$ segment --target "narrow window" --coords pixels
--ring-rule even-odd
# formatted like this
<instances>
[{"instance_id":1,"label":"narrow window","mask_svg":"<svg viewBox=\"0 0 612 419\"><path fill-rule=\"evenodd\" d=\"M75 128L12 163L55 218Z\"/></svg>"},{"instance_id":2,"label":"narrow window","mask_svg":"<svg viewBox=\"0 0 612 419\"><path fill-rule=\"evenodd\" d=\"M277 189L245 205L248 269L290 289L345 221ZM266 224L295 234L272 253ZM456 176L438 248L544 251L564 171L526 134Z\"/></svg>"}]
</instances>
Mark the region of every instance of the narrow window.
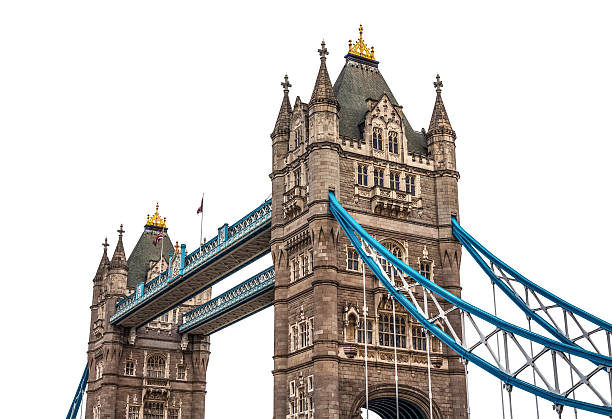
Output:
<instances>
[{"instance_id":1,"label":"narrow window","mask_svg":"<svg viewBox=\"0 0 612 419\"><path fill-rule=\"evenodd\" d=\"M312 316L309 320L310 336L309 346L310 345L312 345L314 341L314 319Z\"/></svg>"},{"instance_id":2,"label":"narrow window","mask_svg":"<svg viewBox=\"0 0 612 419\"><path fill-rule=\"evenodd\" d=\"M290 381L289 386L289 396L294 398L295 394L296 385L295 387L295 381Z\"/></svg>"},{"instance_id":3,"label":"narrow window","mask_svg":"<svg viewBox=\"0 0 612 419\"><path fill-rule=\"evenodd\" d=\"M358 271L359 269L359 262L358 255L357 251L353 249L349 249L347 253L347 269L349 270Z\"/></svg>"},{"instance_id":4,"label":"narrow window","mask_svg":"<svg viewBox=\"0 0 612 419\"><path fill-rule=\"evenodd\" d=\"M300 349L299 348L299 337L298 328L296 324L294 327L293 325L293 340L294 338L293 344L294 350Z\"/></svg>"},{"instance_id":5,"label":"narrow window","mask_svg":"<svg viewBox=\"0 0 612 419\"><path fill-rule=\"evenodd\" d=\"M372 147L375 149L383 151L382 129L380 128L373 128L372 141Z\"/></svg>"},{"instance_id":6,"label":"narrow window","mask_svg":"<svg viewBox=\"0 0 612 419\"><path fill-rule=\"evenodd\" d=\"M294 171L295 186L300 186L301 184L301 173L300 169L298 169Z\"/></svg>"},{"instance_id":7,"label":"narrow window","mask_svg":"<svg viewBox=\"0 0 612 419\"><path fill-rule=\"evenodd\" d=\"M304 348L304 347L308 346L308 328L306 322L302 322L299 326L300 338L300 348Z\"/></svg>"},{"instance_id":8,"label":"narrow window","mask_svg":"<svg viewBox=\"0 0 612 419\"><path fill-rule=\"evenodd\" d=\"M406 178L406 192L411 195L414 196L415 196L415 177L412 175L407 175Z\"/></svg>"},{"instance_id":9,"label":"narrow window","mask_svg":"<svg viewBox=\"0 0 612 419\"><path fill-rule=\"evenodd\" d=\"M139 406L129 406L128 411L128 419L139 419L139 416L140 410Z\"/></svg>"},{"instance_id":10,"label":"narrow window","mask_svg":"<svg viewBox=\"0 0 612 419\"><path fill-rule=\"evenodd\" d=\"M168 312L166 312L159 317L159 321L161 322L168 323L169 319Z\"/></svg>"},{"instance_id":11,"label":"narrow window","mask_svg":"<svg viewBox=\"0 0 612 419\"><path fill-rule=\"evenodd\" d=\"M398 137L396 132L392 131L390 131L388 135L388 148L389 152L396 154L398 154Z\"/></svg>"},{"instance_id":12,"label":"narrow window","mask_svg":"<svg viewBox=\"0 0 612 419\"><path fill-rule=\"evenodd\" d=\"M379 314L379 344L382 346L394 346L393 337L394 332L393 327L393 314ZM406 334L405 317L396 315L395 329L396 343L397 347L404 348L406 347Z\"/></svg>"},{"instance_id":13,"label":"narrow window","mask_svg":"<svg viewBox=\"0 0 612 419\"><path fill-rule=\"evenodd\" d=\"M370 319L367 322L367 341L370 346L372 344L373 330L373 323ZM358 342L360 343L364 343L363 320L361 323L361 328L358 329Z\"/></svg>"},{"instance_id":14,"label":"narrow window","mask_svg":"<svg viewBox=\"0 0 612 419\"><path fill-rule=\"evenodd\" d=\"M431 279L431 263L426 261L422 261L420 264L420 274L423 276L427 279Z\"/></svg>"},{"instance_id":15,"label":"narrow window","mask_svg":"<svg viewBox=\"0 0 612 419\"><path fill-rule=\"evenodd\" d=\"M301 257L301 263L302 277L306 276L308 272L307 273L308 267L308 256L307 254L303 254Z\"/></svg>"},{"instance_id":16,"label":"narrow window","mask_svg":"<svg viewBox=\"0 0 612 419\"><path fill-rule=\"evenodd\" d=\"M313 383L313 375L309 375L307 378L307 388L308 392L312 392L314 388Z\"/></svg>"},{"instance_id":17,"label":"narrow window","mask_svg":"<svg viewBox=\"0 0 612 419\"><path fill-rule=\"evenodd\" d=\"M382 169L374 169L373 173L374 175L374 186L384 186L383 183L383 175L384 173Z\"/></svg>"},{"instance_id":18,"label":"narrow window","mask_svg":"<svg viewBox=\"0 0 612 419\"><path fill-rule=\"evenodd\" d=\"M306 406L306 395L304 391L299 389L298 394L298 413L302 413L307 411Z\"/></svg>"},{"instance_id":19,"label":"narrow window","mask_svg":"<svg viewBox=\"0 0 612 419\"><path fill-rule=\"evenodd\" d=\"M424 327L420 327L412 326L412 345L413 349L418 350L426 350L426 333Z\"/></svg>"},{"instance_id":20,"label":"narrow window","mask_svg":"<svg viewBox=\"0 0 612 419\"><path fill-rule=\"evenodd\" d=\"M136 375L135 374L135 369L134 362L132 361L127 361L125 365L125 375L130 376Z\"/></svg>"},{"instance_id":21,"label":"narrow window","mask_svg":"<svg viewBox=\"0 0 612 419\"><path fill-rule=\"evenodd\" d=\"M177 368L177 379L180 380L184 380L186 377L186 373L185 366L183 365L178 365Z\"/></svg>"},{"instance_id":22,"label":"narrow window","mask_svg":"<svg viewBox=\"0 0 612 419\"><path fill-rule=\"evenodd\" d=\"M178 410L176 409L169 409L168 412L168 419L178 419Z\"/></svg>"},{"instance_id":23,"label":"narrow window","mask_svg":"<svg viewBox=\"0 0 612 419\"><path fill-rule=\"evenodd\" d=\"M395 172L390 172L390 188L392 189L399 190L399 177L400 179L399 173Z\"/></svg>"},{"instance_id":24,"label":"narrow window","mask_svg":"<svg viewBox=\"0 0 612 419\"><path fill-rule=\"evenodd\" d=\"M358 185L360 185L367 186L368 182L367 181L367 166L363 165L358 165Z\"/></svg>"}]
</instances>

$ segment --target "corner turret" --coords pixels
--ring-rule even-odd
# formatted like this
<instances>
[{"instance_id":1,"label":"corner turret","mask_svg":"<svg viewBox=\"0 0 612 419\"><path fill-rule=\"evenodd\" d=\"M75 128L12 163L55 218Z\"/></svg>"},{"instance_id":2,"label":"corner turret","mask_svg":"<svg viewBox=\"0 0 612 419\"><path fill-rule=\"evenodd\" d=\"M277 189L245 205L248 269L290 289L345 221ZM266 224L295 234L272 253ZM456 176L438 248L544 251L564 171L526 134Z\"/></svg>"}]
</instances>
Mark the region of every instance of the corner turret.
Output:
<instances>
[{"instance_id":1,"label":"corner turret","mask_svg":"<svg viewBox=\"0 0 612 419\"><path fill-rule=\"evenodd\" d=\"M429 128L426 134L429 155L433 158L436 170L447 170L456 171L455 144L456 134L452 127L449 119L442 99L441 92L443 84L438 73L436 80L433 84L436 89L436 98Z\"/></svg>"}]
</instances>

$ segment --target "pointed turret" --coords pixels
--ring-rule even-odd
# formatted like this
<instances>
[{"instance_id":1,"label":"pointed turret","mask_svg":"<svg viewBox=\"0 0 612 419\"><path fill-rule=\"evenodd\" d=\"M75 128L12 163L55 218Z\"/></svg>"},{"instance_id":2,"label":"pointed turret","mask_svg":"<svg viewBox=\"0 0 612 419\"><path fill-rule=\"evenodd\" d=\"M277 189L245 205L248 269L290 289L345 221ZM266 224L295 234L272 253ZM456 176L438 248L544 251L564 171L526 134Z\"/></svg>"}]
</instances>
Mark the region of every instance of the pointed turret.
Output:
<instances>
[{"instance_id":1,"label":"pointed turret","mask_svg":"<svg viewBox=\"0 0 612 419\"><path fill-rule=\"evenodd\" d=\"M281 135L285 135L289 134L291 116L292 110L289 98L289 89L291 86L288 79L288 75L284 75L284 82L280 83L283 88L284 94L279 112L274 129L271 135L273 139Z\"/></svg>"},{"instance_id":2,"label":"pointed turret","mask_svg":"<svg viewBox=\"0 0 612 419\"><path fill-rule=\"evenodd\" d=\"M127 261L122 240L122 236L124 232L122 223L119 230L117 230L119 234L119 239L112 258L110 262L110 269L123 269L127 270L128 268Z\"/></svg>"},{"instance_id":3,"label":"pointed turret","mask_svg":"<svg viewBox=\"0 0 612 419\"><path fill-rule=\"evenodd\" d=\"M101 281L105 276L110 266L110 263L107 252L108 242L106 237L103 245L104 249L103 254L94 278L94 282Z\"/></svg>"},{"instance_id":4,"label":"pointed turret","mask_svg":"<svg viewBox=\"0 0 612 419\"><path fill-rule=\"evenodd\" d=\"M441 89L443 84L438 73L436 80L433 84L436 89L436 99L429 127L427 134L428 138L435 134L446 134L456 138L455 132L453 130L441 96Z\"/></svg>"},{"instance_id":5,"label":"pointed turret","mask_svg":"<svg viewBox=\"0 0 612 419\"><path fill-rule=\"evenodd\" d=\"M320 67L313 91L309 105L312 106L318 103L327 103L331 105L338 106L338 102L336 98L326 65L326 55L329 54L324 41L321 43L321 49L318 50L321 62Z\"/></svg>"},{"instance_id":6,"label":"pointed turret","mask_svg":"<svg viewBox=\"0 0 612 419\"><path fill-rule=\"evenodd\" d=\"M435 168L439 170L447 170L456 171L455 154L455 144L456 134L451 125L442 99L441 92L443 84L438 73L435 83L433 83L436 90L436 98L429 128L426 134L429 155L433 157Z\"/></svg>"}]
</instances>

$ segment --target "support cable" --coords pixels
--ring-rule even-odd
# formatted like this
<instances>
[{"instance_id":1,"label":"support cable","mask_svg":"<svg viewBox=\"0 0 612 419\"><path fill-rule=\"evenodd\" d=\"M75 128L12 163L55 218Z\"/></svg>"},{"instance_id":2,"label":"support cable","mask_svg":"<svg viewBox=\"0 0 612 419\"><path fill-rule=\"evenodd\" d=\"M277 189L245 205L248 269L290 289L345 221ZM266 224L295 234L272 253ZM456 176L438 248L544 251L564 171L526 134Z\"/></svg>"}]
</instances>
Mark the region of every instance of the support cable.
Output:
<instances>
[{"instance_id":1,"label":"support cable","mask_svg":"<svg viewBox=\"0 0 612 419\"><path fill-rule=\"evenodd\" d=\"M464 358L461 358L464 366L465 378L466 393L467 411L467 418L470 419L470 408L468 378L468 360ZM465 335L466 331L465 326L465 312L461 309L461 320L462 334L463 346L465 347L466 338Z\"/></svg>"},{"instance_id":2,"label":"support cable","mask_svg":"<svg viewBox=\"0 0 612 419\"><path fill-rule=\"evenodd\" d=\"M367 314L366 291L366 281L365 268L366 266L365 261L362 260L363 282L363 311L364 323L363 321L365 356L365 383L366 387L365 391L366 403L366 419L369 419L369 405L368 382L368 351L367 318Z\"/></svg>"},{"instance_id":3,"label":"support cable","mask_svg":"<svg viewBox=\"0 0 612 419\"><path fill-rule=\"evenodd\" d=\"M432 396L431 373L430 350L430 343L429 332L427 329L423 328L425 331L426 340L427 358L428 382L429 405L430 417L433 419L433 407ZM427 290L423 287L424 308L425 318L429 319L428 311Z\"/></svg>"},{"instance_id":4,"label":"support cable","mask_svg":"<svg viewBox=\"0 0 612 419\"><path fill-rule=\"evenodd\" d=\"M500 393L501 401L502 415L503 419L505 419L505 410L504 393L503 391L504 387L504 383L500 379ZM494 315L497 316L496 295L495 289L495 285L492 281L492 293L494 305ZM501 361L499 336L499 333L496 333L497 349L497 358Z\"/></svg>"},{"instance_id":5,"label":"support cable","mask_svg":"<svg viewBox=\"0 0 612 419\"><path fill-rule=\"evenodd\" d=\"M396 415L397 419L400 419L399 412L399 403L398 380L397 353L397 348L396 325L396 318L395 299L391 296L389 297L392 299L393 315L393 329L394 351L394 363L395 385L396 407ZM391 274L392 284L396 285L395 284L394 273L395 268L392 268Z\"/></svg>"},{"instance_id":6,"label":"support cable","mask_svg":"<svg viewBox=\"0 0 612 419\"><path fill-rule=\"evenodd\" d=\"M567 317L567 311L563 310L564 323L565 329L565 334L569 339L569 333ZM571 383L572 387L574 387L574 378L573 369L569 368ZM575 419L579 418L578 417L577 410L574 406ZM572 391L572 397L576 400L575 391ZM569 362L571 363L571 355L568 355Z\"/></svg>"},{"instance_id":7,"label":"support cable","mask_svg":"<svg viewBox=\"0 0 612 419\"><path fill-rule=\"evenodd\" d=\"M538 396L534 395L535 399L536 411L537 419L539 419L539 403ZM533 343L530 339L530 354L532 361L534 357L533 348ZM536 373L534 368L532 368L533 382L534 385L538 385L536 383ZM525 292L526 304L529 304L529 295L528 290L526 287ZM531 323L531 317L527 317L528 325L528 329L531 333L532 330ZM573 386L573 381L572 384Z\"/></svg>"}]
</instances>

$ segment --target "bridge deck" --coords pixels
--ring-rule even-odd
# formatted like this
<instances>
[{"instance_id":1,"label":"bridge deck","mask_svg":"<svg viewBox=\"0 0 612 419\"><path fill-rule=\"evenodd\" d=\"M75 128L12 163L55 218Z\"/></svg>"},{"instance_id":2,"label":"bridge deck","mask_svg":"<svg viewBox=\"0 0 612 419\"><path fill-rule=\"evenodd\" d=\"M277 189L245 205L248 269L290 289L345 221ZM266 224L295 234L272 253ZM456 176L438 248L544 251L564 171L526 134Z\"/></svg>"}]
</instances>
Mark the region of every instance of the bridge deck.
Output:
<instances>
[{"instance_id":1,"label":"bridge deck","mask_svg":"<svg viewBox=\"0 0 612 419\"><path fill-rule=\"evenodd\" d=\"M179 333L187 333L210 334L222 329L255 313L273 305L275 277L274 270L271 266L267 269L208 302L183 315L183 323L179 328Z\"/></svg>"},{"instance_id":2,"label":"bridge deck","mask_svg":"<svg viewBox=\"0 0 612 419\"><path fill-rule=\"evenodd\" d=\"M262 256L270 252L271 201L267 201L232 226L225 225L219 229L218 236L205 244L202 249L187 255L182 254L180 273L173 277L169 270L145 284L141 284L136 292L117 303L117 310L110 320L111 324L129 327L139 327L192 297Z\"/></svg>"}]
</instances>

